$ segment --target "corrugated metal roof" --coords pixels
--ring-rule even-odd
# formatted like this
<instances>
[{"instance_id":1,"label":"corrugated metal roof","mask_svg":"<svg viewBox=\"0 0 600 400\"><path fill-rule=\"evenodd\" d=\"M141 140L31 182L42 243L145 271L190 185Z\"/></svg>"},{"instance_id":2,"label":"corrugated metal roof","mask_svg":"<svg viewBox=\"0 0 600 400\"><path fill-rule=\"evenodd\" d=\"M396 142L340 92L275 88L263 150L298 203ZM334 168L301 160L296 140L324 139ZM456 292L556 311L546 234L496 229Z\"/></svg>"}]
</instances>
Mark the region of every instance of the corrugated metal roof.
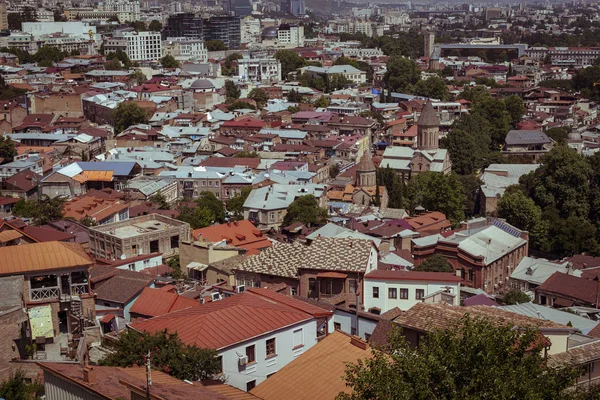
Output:
<instances>
[{"instance_id":1,"label":"corrugated metal roof","mask_svg":"<svg viewBox=\"0 0 600 400\"><path fill-rule=\"evenodd\" d=\"M77 243L55 242L43 242L17 246L0 247L0 275L8 275L21 274L25 272L44 271L49 270L91 266L93 262L86 253L81 245Z\"/></svg>"},{"instance_id":2,"label":"corrugated metal roof","mask_svg":"<svg viewBox=\"0 0 600 400\"><path fill-rule=\"evenodd\" d=\"M270 332L305 321L312 319L310 315L273 301L267 300L249 293L242 293L225 299L178 311L139 322L133 323L132 328L141 331L155 332L166 329L172 332L176 332L182 341L189 345L196 345L202 348L221 349Z\"/></svg>"}]
</instances>

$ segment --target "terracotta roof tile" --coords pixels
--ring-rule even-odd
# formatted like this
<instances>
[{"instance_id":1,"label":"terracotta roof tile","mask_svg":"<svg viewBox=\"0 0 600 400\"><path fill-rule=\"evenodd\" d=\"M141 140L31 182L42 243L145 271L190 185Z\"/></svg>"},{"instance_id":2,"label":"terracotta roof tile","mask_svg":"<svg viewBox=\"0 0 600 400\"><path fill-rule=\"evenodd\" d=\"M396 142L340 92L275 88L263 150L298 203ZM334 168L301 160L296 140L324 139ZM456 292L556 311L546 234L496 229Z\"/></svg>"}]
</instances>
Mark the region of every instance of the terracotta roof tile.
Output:
<instances>
[{"instance_id":1,"label":"terracotta roof tile","mask_svg":"<svg viewBox=\"0 0 600 400\"><path fill-rule=\"evenodd\" d=\"M352 344L350 336L336 330L276 373L249 392L264 400L286 400L291 399L298 400L329 399L333 400L341 392L350 393L351 389L347 387L344 377L347 363L355 363L358 359L370 358L372 354L369 345L365 344L365 349Z\"/></svg>"},{"instance_id":2,"label":"terracotta roof tile","mask_svg":"<svg viewBox=\"0 0 600 400\"><path fill-rule=\"evenodd\" d=\"M182 341L189 345L196 345L202 348L221 349L266 333L305 321L310 320L312 316L281 303L266 299L250 293L243 293L220 300L188 308L132 324L133 328L140 331L154 332L166 329L172 332L177 332Z\"/></svg>"},{"instance_id":3,"label":"terracotta roof tile","mask_svg":"<svg viewBox=\"0 0 600 400\"><path fill-rule=\"evenodd\" d=\"M271 243L262 232L257 229L249 220L242 220L229 223L214 225L209 227L197 229L192 232L194 239L214 243L225 240L227 245L247 249L262 249L271 247Z\"/></svg>"},{"instance_id":4,"label":"terracotta roof tile","mask_svg":"<svg viewBox=\"0 0 600 400\"><path fill-rule=\"evenodd\" d=\"M597 341L578 346L561 353L550 356L548 362L550 366L555 366L565 364L580 365L587 362L600 359L600 341Z\"/></svg>"},{"instance_id":5,"label":"terracotta roof tile","mask_svg":"<svg viewBox=\"0 0 600 400\"><path fill-rule=\"evenodd\" d=\"M129 312L148 317L154 317L190 307L199 306L199 302L195 300L180 296L176 293L169 292L163 290L164 288L159 289L145 288L132 306Z\"/></svg>"},{"instance_id":6,"label":"terracotta roof tile","mask_svg":"<svg viewBox=\"0 0 600 400\"><path fill-rule=\"evenodd\" d=\"M517 326L523 328L527 327L548 328L559 328L568 329L567 326L555 323L551 321L528 317L500 309L495 307L483 306L460 307L443 304L436 304L418 303L396 318L393 321L404 327L415 329L420 331L427 332L439 329L446 329L454 323L458 322L464 315L468 314L472 317L478 317L487 318L498 324L507 324Z\"/></svg>"}]
</instances>

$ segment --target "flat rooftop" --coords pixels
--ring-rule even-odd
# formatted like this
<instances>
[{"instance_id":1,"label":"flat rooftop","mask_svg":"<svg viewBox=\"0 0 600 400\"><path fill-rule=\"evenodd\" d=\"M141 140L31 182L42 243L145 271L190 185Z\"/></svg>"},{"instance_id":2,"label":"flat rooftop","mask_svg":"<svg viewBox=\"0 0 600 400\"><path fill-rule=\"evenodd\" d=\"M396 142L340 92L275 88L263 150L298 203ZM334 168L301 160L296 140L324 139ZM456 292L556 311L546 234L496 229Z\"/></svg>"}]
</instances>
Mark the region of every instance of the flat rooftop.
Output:
<instances>
[{"instance_id":1,"label":"flat rooftop","mask_svg":"<svg viewBox=\"0 0 600 400\"><path fill-rule=\"evenodd\" d=\"M143 234L157 232L166 230L175 226L170 224L155 220L151 221L147 221L136 223L126 226L120 227L114 230L114 236L119 238L124 239L136 236Z\"/></svg>"}]
</instances>

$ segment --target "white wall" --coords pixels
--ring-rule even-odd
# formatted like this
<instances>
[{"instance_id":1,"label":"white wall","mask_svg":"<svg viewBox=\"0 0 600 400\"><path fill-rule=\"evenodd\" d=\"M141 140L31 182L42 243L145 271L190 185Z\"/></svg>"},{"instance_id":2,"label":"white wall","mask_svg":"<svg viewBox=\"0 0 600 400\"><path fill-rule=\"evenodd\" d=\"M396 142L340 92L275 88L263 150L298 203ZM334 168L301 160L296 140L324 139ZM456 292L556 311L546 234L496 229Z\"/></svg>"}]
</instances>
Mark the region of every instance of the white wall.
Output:
<instances>
[{"instance_id":1,"label":"white wall","mask_svg":"<svg viewBox=\"0 0 600 400\"><path fill-rule=\"evenodd\" d=\"M144 269L157 266L163 264L162 257L161 255L157 255L157 256L143 260L140 260L115 267L124 270L132 270L138 272ZM132 263L134 265L133 269L129 267Z\"/></svg>"},{"instance_id":2,"label":"white wall","mask_svg":"<svg viewBox=\"0 0 600 400\"><path fill-rule=\"evenodd\" d=\"M379 308L383 313L395 307L405 311L421 301L416 299L416 289L423 289L425 297L433 293L443 290L447 287L450 287L450 292L456 294L454 305L458 306L460 301L460 283L452 282L405 281L397 280L382 280L366 278L364 284L364 306L367 311L374 307ZM391 300L388 296L388 288L396 288L397 298ZM400 299L400 288L408 289L408 299ZM373 298L373 287L379 287L379 298Z\"/></svg>"},{"instance_id":3,"label":"white wall","mask_svg":"<svg viewBox=\"0 0 600 400\"><path fill-rule=\"evenodd\" d=\"M356 314L337 309L336 309L333 316L334 324L340 324L340 330L348 334L360 336L361 338L366 340L372 333L376 326L378 321L373 319L368 319L364 317L359 317L358 326L358 333L356 330Z\"/></svg>"},{"instance_id":4,"label":"white wall","mask_svg":"<svg viewBox=\"0 0 600 400\"><path fill-rule=\"evenodd\" d=\"M247 383L256 379L256 386L266 379L268 375L275 373L317 343L316 330L316 320L312 319L256 338L223 350L217 352L222 358L224 382L246 392ZM244 366L239 366L239 356L246 356L246 347L255 345L255 363ZM266 341L272 338L276 338L276 356L266 359ZM303 346L294 349L294 332L302 328L302 338Z\"/></svg>"}]
</instances>

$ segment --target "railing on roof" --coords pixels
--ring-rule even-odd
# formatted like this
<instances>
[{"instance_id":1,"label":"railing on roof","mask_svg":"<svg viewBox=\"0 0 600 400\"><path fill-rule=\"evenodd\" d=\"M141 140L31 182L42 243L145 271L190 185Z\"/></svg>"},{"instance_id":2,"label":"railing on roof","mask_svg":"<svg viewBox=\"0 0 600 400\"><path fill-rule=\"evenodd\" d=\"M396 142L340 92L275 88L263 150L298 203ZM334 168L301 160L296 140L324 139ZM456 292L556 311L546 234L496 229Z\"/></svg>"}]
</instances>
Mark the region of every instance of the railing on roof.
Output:
<instances>
[{"instance_id":1,"label":"railing on roof","mask_svg":"<svg viewBox=\"0 0 600 400\"><path fill-rule=\"evenodd\" d=\"M58 286L54 287L51 287L35 289L30 289L30 297L31 301L41 301L45 300L58 299L60 295L60 291Z\"/></svg>"}]
</instances>

